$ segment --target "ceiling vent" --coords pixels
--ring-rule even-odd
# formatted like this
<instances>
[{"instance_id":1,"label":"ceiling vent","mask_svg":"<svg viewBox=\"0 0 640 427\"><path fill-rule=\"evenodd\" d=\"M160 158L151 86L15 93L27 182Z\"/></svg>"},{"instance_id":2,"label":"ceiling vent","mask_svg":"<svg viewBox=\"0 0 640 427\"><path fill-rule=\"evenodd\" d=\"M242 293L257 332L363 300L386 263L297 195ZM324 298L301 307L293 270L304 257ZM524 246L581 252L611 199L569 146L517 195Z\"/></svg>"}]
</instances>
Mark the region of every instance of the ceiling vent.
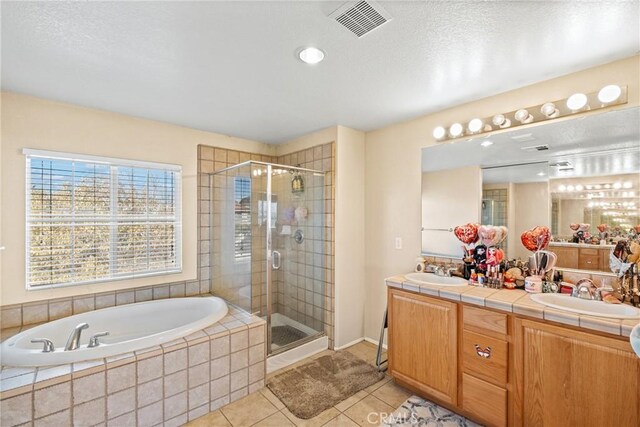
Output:
<instances>
[{"instance_id":1,"label":"ceiling vent","mask_svg":"<svg viewBox=\"0 0 640 427\"><path fill-rule=\"evenodd\" d=\"M549 166L554 167L571 167L571 163L568 161L558 161L554 162L550 162Z\"/></svg>"},{"instance_id":2,"label":"ceiling vent","mask_svg":"<svg viewBox=\"0 0 640 427\"><path fill-rule=\"evenodd\" d=\"M329 17L336 20L340 24L359 37L364 36L392 19L388 12L381 7L380 5L373 1L353 1L345 4L332 13Z\"/></svg>"},{"instance_id":3,"label":"ceiling vent","mask_svg":"<svg viewBox=\"0 0 640 427\"><path fill-rule=\"evenodd\" d=\"M521 147L521 150L528 151L545 151L549 150L549 146L545 144L541 145L537 145L533 146Z\"/></svg>"}]
</instances>

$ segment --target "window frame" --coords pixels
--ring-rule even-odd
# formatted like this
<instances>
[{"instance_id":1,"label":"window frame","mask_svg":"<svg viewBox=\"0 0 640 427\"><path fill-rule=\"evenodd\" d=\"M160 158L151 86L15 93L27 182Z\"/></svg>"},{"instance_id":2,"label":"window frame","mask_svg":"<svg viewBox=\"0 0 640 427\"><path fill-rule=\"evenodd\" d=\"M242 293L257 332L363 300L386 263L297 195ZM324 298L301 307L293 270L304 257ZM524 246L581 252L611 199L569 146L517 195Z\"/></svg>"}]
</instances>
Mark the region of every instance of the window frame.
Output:
<instances>
[{"instance_id":1,"label":"window frame","mask_svg":"<svg viewBox=\"0 0 640 427\"><path fill-rule=\"evenodd\" d=\"M27 291L34 291L96 284L160 276L179 274L183 272L182 245L182 165L142 161L117 158L32 149L24 148L21 153L25 156L25 211L24 215L25 223L25 287ZM110 167L110 189L113 199L114 191L117 195L117 188L113 188L114 183L113 176L118 167L129 167L160 170L174 173L175 181L174 189L175 195L174 199L175 217L172 223L175 231L175 267L161 271L117 273L113 271L113 263L109 263L110 276L96 279L43 285L32 285L30 281L31 249L31 226L32 222L31 211L31 167L30 160L40 158L55 160L78 162L87 162L104 165ZM109 242L110 251L112 254L117 247L117 241L110 237ZM110 226L118 216L111 211L110 219L104 223Z\"/></svg>"}]
</instances>

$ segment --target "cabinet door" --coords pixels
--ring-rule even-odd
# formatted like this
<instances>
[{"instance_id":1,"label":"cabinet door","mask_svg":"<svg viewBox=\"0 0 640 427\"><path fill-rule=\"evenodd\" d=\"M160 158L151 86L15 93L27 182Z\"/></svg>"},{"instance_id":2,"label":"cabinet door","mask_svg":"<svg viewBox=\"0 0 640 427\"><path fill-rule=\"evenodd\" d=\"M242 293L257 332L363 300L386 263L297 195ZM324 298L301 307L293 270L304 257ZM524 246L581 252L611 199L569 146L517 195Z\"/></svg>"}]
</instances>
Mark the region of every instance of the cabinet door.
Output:
<instances>
[{"instance_id":1,"label":"cabinet door","mask_svg":"<svg viewBox=\"0 0 640 427\"><path fill-rule=\"evenodd\" d=\"M534 426L639 426L640 422L639 398L640 394L640 360L633 352L628 341L621 340L520 319L516 321L517 339L516 373L520 399L517 410L523 416L515 425Z\"/></svg>"},{"instance_id":2,"label":"cabinet door","mask_svg":"<svg viewBox=\"0 0 640 427\"><path fill-rule=\"evenodd\" d=\"M578 248L566 247L554 246L549 249L557 255L557 267L570 268L574 269L578 268Z\"/></svg>"},{"instance_id":3,"label":"cabinet door","mask_svg":"<svg viewBox=\"0 0 640 427\"><path fill-rule=\"evenodd\" d=\"M436 399L453 405L457 403L457 304L439 300L390 288L388 296L389 320L389 369L392 376Z\"/></svg>"}]
</instances>

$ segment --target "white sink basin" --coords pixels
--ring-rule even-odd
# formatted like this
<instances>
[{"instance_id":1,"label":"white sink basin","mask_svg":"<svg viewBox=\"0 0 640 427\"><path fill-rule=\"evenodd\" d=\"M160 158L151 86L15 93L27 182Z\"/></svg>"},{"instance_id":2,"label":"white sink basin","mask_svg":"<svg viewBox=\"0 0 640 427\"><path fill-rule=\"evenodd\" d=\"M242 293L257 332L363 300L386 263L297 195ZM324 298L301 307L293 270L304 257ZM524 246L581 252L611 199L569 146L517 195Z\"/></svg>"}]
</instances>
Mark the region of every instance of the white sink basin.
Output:
<instances>
[{"instance_id":1,"label":"white sink basin","mask_svg":"<svg viewBox=\"0 0 640 427\"><path fill-rule=\"evenodd\" d=\"M440 276L430 273L424 273L421 272L417 273L410 273L405 275L405 278L410 281L422 284L426 284L433 285L454 287L459 286L467 286L468 282L464 279L459 277L454 277Z\"/></svg>"},{"instance_id":2,"label":"white sink basin","mask_svg":"<svg viewBox=\"0 0 640 427\"><path fill-rule=\"evenodd\" d=\"M600 317L620 319L640 319L640 309L624 304L610 304L600 301L587 300L573 297L565 294L558 294L532 294L530 299L536 302L550 307L582 314Z\"/></svg>"},{"instance_id":3,"label":"white sink basin","mask_svg":"<svg viewBox=\"0 0 640 427\"><path fill-rule=\"evenodd\" d=\"M639 358L640 356L640 323L633 328L631 333L630 336L630 342L632 346L632 347L638 356Z\"/></svg>"}]
</instances>

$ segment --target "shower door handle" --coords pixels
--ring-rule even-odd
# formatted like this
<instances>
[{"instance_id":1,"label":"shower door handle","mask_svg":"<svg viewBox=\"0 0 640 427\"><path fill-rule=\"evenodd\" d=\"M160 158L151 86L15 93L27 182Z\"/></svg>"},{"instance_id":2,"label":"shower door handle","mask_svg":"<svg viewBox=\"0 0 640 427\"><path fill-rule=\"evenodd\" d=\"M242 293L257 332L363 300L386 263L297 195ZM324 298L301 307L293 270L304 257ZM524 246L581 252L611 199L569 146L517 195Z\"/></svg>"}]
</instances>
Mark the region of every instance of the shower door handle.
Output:
<instances>
[{"instance_id":1,"label":"shower door handle","mask_svg":"<svg viewBox=\"0 0 640 427\"><path fill-rule=\"evenodd\" d=\"M279 251L275 251L275 249L272 253L272 267L275 271L276 270L280 269L281 263L281 255Z\"/></svg>"}]
</instances>

